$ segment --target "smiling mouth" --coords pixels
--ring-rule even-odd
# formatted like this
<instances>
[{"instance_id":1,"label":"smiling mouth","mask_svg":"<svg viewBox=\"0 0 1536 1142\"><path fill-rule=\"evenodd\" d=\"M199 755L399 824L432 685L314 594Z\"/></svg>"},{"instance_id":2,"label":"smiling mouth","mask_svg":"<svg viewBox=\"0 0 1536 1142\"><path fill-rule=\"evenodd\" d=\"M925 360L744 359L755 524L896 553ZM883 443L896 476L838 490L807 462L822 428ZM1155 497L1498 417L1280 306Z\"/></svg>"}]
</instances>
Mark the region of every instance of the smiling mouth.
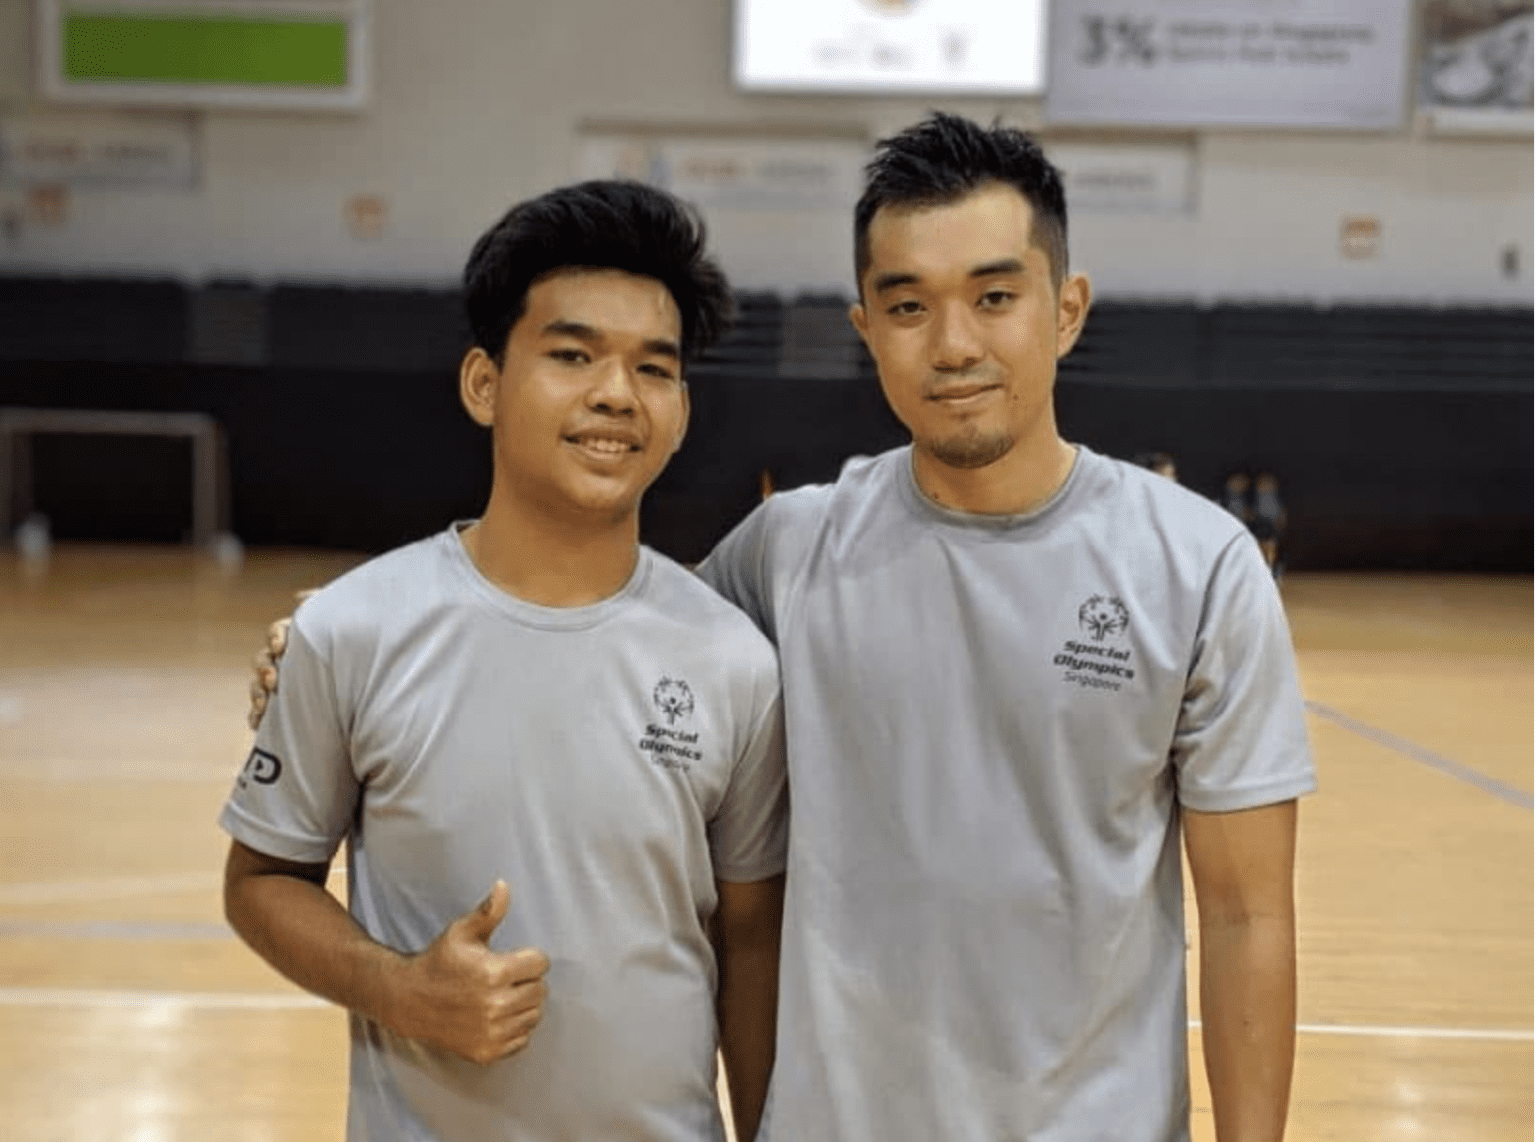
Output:
<instances>
[{"instance_id":1,"label":"smiling mouth","mask_svg":"<svg viewBox=\"0 0 1536 1142\"><path fill-rule=\"evenodd\" d=\"M1001 386L992 384L976 385L957 386L927 394L927 399L937 403L962 403L999 389Z\"/></svg>"},{"instance_id":2,"label":"smiling mouth","mask_svg":"<svg viewBox=\"0 0 1536 1142\"><path fill-rule=\"evenodd\" d=\"M641 451L639 443L631 440L607 436L583 434L565 437L566 441L588 452L606 456L618 456Z\"/></svg>"}]
</instances>

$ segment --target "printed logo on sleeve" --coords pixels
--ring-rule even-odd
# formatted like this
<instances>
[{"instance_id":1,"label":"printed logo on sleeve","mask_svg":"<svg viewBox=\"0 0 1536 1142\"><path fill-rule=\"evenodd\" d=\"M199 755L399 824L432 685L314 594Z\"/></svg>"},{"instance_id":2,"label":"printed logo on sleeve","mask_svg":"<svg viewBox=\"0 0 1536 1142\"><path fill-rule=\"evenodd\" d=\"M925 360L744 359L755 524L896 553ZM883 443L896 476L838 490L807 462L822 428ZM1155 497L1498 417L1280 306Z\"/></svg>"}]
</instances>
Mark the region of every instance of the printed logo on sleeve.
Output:
<instances>
[{"instance_id":1,"label":"printed logo on sleeve","mask_svg":"<svg viewBox=\"0 0 1536 1142\"><path fill-rule=\"evenodd\" d=\"M648 754L652 763L663 768L689 772L693 763L702 760L703 754L698 750L699 731L690 728L695 707L693 691L686 681L663 676L654 688L652 698L660 719L648 724L638 744L638 748Z\"/></svg>"},{"instance_id":2,"label":"printed logo on sleeve","mask_svg":"<svg viewBox=\"0 0 1536 1142\"><path fill-rule=\"evenodd\" d=\"M1053 658L1053 665L1064 668L1061 680L1086 688L1119 691L1125 683L1135 678L1131 650L1121 645L1130 625L1130 611L1118 596L1093 594L1084 601L1077 613L1078 627L1088 641L1066 640L1061 651Z\"/></svg>"},{"instance_id":3,"label":"printed logo on sleeve","mask_svg":"<svg viewBox=\"0 0 1536 1142\"><path fill-rule=\"evenodd\" d=\"M252 781L258 785L269 786L275 784L282 774L283 763L276 755L258 748L253 748L245 763L237 780L238 787L245 789Z\"/></svg>"}]
</instances>

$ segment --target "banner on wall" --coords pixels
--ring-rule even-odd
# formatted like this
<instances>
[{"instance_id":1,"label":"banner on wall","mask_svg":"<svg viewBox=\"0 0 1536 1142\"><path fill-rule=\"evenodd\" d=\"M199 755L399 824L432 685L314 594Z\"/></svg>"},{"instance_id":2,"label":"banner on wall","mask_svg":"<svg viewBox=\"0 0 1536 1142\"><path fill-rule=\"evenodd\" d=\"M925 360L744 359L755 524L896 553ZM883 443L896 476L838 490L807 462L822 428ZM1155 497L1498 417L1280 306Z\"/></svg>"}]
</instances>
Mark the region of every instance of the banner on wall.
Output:
<instances>
[{"instance_id":1,"label":"banner on wall","mask_svg":"<svg viewBox=\"0 0 1536 1142\"><path fill-rule=\"evenodd\" d=\"M190 189L197 184L199 166L194 131L190 120L90 114L30 114L0 116L0 182L33 184Z\"/></svg>"},{"instance_id":2,"label":"banner on wall","mask_svg":"<svg viewBox=\"0 0 1536 1142\"><path fill-rule=\"evenodd\" d=\"M1092 125L1274 127L1390 130L1403 125L1407 81L1410 0L1157 0L1056 0L1050 21L1046 117L1049 122Z\"/></svg>"},{"instance_id":3,"label":"banner on wall","mask_svg":"<svg viewBox=\"0 0 1536 1142\"><path fill-rule=\"evenodd\" d=\"M1062 173L1069 214L1098 213L1184 214L1194 211L1194 154L1192 145L1183 143L1155 144L1124 144L1050 143L1046 148L1049 157Z\"/></svg>"},{"instance_id":4,"label":"banner on wall","mask_svg":"<svg viewBox=\"0 0 1536 1142\"><path fill-rule=\"evenodd\" d=\"M867 158L867 146L850 140L680 139L592 135L582 141L581 175L587 178L618 177L638 179L666 189L699 207L709 209L851 210L860 192L862 166Z\"/></svg>"},{"instance_id":5,"label":"banner on wall","mask_svg":"<svg viewBox=\"0 0 1536 1142\"><path fill-rule=\"evenodd\" d=\"M733 79L741 89L888 93L1037 94L1042 88L1046 0L735 0Z\"/></svg>"},{"instance_id":6,"label":"banner on wall","mask_svg":"<svg viewBox=\"0 0 1536 1142\"><path fill-rule=\"evenodd\" d=\"M1417 105L1421 116L1437 133L1526 134L1532 131L1533 91L1533 0L1426 0L1423 11L1423 46L1417 74Z\"/></svg>"}]
</instances>

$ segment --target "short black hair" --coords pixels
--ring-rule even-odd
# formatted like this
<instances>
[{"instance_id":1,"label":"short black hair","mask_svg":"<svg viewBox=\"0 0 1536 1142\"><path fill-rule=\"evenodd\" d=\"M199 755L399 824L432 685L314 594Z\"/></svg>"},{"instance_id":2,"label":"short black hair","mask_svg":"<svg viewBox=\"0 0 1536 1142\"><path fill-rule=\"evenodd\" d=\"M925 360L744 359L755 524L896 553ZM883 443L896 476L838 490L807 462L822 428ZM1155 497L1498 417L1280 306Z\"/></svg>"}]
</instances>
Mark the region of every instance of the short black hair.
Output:
<instances>
[{"instance_id":1,"label":"short black hair","mask_svg":"<svg viewBox=\"0 0 1536 1142\"><path fill-rule=\"evenodd\" d=\"M722 270L705 252L706 227L696 211L668 193L642 183L625 180L593 180L558 188L516 205L477 241L464 268L463 297L474 343L500 364L512 328L526 311L527 292L537 281L561 269L616 269L657 280L667 288L680 313L683 358L689 360L728 330L733 312L733 296Z\"/></svg>"},{"instance_id":2,"label":"short black hair","mask_svg":"<svg viewBox=\"0 0 1536 1142\"><path fill-rule=\"evenodd\" d=\"M1047 254L1054 283L1059 286L1067 272L1067 212L1060 171L1048 160L1038 143L1024 132L995 122L990 128L953 114L933 112L924 120L876 143L876 155L866 167L866 185L855 209L854 248L856 283L860 283L870 263L869 228L876 213L883 207L927 207L952 203L989 183L1000 183L1013 187L1032 206L1032 242Z\"/></svg>"}]
</instances>

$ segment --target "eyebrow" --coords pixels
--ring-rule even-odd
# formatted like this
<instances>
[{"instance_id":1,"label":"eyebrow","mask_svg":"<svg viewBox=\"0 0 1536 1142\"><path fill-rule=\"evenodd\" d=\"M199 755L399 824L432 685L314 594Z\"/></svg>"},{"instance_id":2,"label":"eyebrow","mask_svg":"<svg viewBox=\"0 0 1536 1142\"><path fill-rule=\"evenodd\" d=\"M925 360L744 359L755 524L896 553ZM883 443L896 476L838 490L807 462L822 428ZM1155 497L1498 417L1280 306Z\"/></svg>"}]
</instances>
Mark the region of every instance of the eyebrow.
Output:
<instances>
[{"instance_id":1,"label":"eyebrow","mask_svg":"<svg viewBox=\"0 0 1536 1142\"><path fill-rule=\"evenodd\" d=\"M605 340L603 333L594 327L582 322L567 320L555 320L546 325L541 332L545 335L568 336L591 345L597 345ZM670 339L648 339L641 346L647 354L665 356L678 361L681 357L680 346Z\"/></svg>"},{"instance_id":2,"label":"eyebrow","mask_svg":"<svg viewBox=\"0 0 1536 1142\"><path fill-rule=\"evenodd\" d=\"M1012 257L1007 257L980 265L972 269L968 276L973 279L1005 274L1024 273L1025 267L1019 259ZM874 293L879 294L906 285L914 284L920 281L919 276L910 272L894 271L878 275L873 284Z\"/></svg>"},{"instance_id":3,"label":"eyebrow","mask_svg":"<svg viewBox=\"0 0 1536 1142\"><path fill-rule=\"evenodd\" d=\"M1012 257L1009 257L986 263L973 269L970 274L971 279L998 275L1024 273L1025 267L1020 259Z\"/></svg>"}]
</instances>

